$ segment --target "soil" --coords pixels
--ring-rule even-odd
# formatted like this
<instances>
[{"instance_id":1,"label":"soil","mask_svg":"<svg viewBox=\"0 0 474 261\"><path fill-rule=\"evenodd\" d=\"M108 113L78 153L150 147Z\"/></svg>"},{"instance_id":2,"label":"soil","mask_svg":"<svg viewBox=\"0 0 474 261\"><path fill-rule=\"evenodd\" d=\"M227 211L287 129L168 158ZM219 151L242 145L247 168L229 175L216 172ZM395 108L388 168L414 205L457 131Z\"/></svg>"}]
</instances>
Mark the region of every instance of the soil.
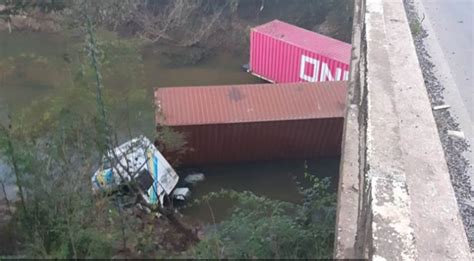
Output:
<instances>
[{"instance_id":1,"label":"soil","mask_svg":"<svg viewBox=\"0 0 474 261\"><path fill-rule=\"evenodd\" d=\"M470 161L463 156L464 152L469 150L470 146L465 140L450 137L446 134L448 130L455 130L460 131L459 124L449 110L438 110L433 112L444 151L452 183L462 219L471 249L474 249L474 208L469 202L473 193L468 174L468 169L472 167ZM424 43L424 39L427 35L426 30L422 29L417 34L413 36L416 50L431 103L434 106L444 104L444 87L437 78L434 72L435 65L430 61L430 56ZM404 0L407 14L410 23L418 23L419 19L412 0Z\"/></svg>"},{"instance_id":2,"label":"soil","mask_svg":"<svg viewBox=\"0 0 474 261\"><path fill-rule=\"evenodd\" d=\"M54 33L62 31L61 22L61 15L55 12L45 13L38 10L34 10L26 15L15 15L10 17L10 24L4 19L0 19L0 31L21 31L25 30L30 31L36 31Z\"/></svg>"},{"instance_id":3,"label":"soil","mask_svg":"<svg viewBox=\"0 0 474 261\"><path fill-rule=\"evenodd\" d=\"M158 256L162 253L180 255L189 249L196 242L192 240L181 231L178 230L176 226L170 223L169 219L163 216L158 217L150 214L145 214L142 210L134 209L134 215L143 221L141 229L142 230L146 229L145 226L153 226L151 241L152 239L153 249L149 253L143 253L137 250L133 251L129 249L121 250L116 255L122 257L122 256L136 258L145 258L151 256ZM174 214L182 223L194 228L193 230L196 234L199 234L203 226L199 223L178 213Z\"/></svg>"},{"instance_id":4,"label":"soil","mask_svg":"<svg viewBox=\"0 0 474 261\"><path fill-rule=\"evenodd\" d=\"M352 23L352 11L353 5L349 4L345 0L335 1L328 0L320 1L303 0L299 1L264 0L260 1L248 0L240 0L237 9L233 11L229 8L225 9L219 18L199 40L193 40L193 29L201 27L194 24L205 24L208 20L200 18L210 14L202 14L194 11L192 14L204 15L200 17L191 17L181 21L183 25L167 33L172 39L166 39L152 44L154 48L168 58L165 62L169 66L192 65L198 63L217 50L247 55L249 51L249 33L251 27L277 19L345 41L350 43ZM64 16L68 13L67 9L60 11L53 11L45 13L38 9L34 9L25 15L19 15L11 16L10 26L12 31L18 31L25 30L45 32L60 32L64 29ZM145 30L132 20L123 23L112 29L124 37L137 37ZM0 31L9 31L9 25L5 19L0 19ZM163 1L158 3L160 9L166 8L168 1Z\"/></svg>"}]
</instances>

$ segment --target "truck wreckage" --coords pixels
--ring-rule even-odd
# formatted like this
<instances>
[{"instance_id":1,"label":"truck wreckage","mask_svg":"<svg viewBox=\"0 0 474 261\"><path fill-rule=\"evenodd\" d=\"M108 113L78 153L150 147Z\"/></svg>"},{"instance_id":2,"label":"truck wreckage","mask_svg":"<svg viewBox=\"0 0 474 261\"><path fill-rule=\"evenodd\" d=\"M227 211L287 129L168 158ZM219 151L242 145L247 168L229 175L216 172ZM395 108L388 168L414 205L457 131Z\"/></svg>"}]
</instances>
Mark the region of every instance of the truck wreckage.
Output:
<instances>
[{"instance_id":1,"label":"truck wreckage","mask_svg":"<svg viewBox=\"0 0 474 261\"><path fill-rule=\"evenodd\" d=\"M103 157L102 162L98 170L92 175L92 189L95 194L102 193L113 193L121 190L133 181L139 189L139 193L143 200L150 205L164 205L167 198L182 201L189 198L191 192L188 187L176 187L179 180L179 176L164 157L146 137L141 136L125 143L111 150Z\"/></svg>"}]
</instances>

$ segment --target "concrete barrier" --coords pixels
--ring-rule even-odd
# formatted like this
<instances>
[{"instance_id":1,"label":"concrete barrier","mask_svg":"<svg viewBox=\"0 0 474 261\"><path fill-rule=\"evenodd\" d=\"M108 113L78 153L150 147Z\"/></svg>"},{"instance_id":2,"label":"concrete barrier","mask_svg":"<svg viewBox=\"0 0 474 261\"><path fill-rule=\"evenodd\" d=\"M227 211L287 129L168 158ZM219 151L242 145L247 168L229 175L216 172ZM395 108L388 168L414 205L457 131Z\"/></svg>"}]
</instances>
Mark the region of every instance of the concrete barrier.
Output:
<instances>
[{"instance_id":1,"label":"concrete barrier","mask_svg":"<svg viewBox=\"0 0 474 261\"><path fill-rule=\"evenodd\" d=\"M365 258L381 260L470 260L469 249L466 236L460 217L442 148L413 43L402 0L360 0L355 4L353 42L353 57L351 65L350 88L344 135L344 141L339 186L335 254L335 258Z\"/></svg>"}]
</instances>

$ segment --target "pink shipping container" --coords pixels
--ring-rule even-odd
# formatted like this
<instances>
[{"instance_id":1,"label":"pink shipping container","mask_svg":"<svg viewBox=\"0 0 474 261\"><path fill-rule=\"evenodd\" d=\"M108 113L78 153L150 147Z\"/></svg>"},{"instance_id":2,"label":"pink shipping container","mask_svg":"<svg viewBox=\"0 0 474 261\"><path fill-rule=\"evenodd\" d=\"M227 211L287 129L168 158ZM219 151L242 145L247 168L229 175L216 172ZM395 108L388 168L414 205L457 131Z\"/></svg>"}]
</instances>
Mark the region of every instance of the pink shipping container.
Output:
<instances>
[{"instance_id":1,"label":"pink shipping container","mask_svg":"<svg viewBox=\"0 0 474 261\"><path fill-rule=\"evenodd\" d=\"M195 165L213 163L289 159L305 159L326 156L340 156L347 82L332 82L320 83L263 84L195 87L158 88L155 92L155 102L157 106L156 121L158 126L168 126L177 131L185 134L189 147L193 149L181 158L183 165ZM174 160L176 156L166 151L162 151L167 159Z\"/></svg>"},{"instance_id":2,"label":"pink shipping container","mask_svg":"<svg viewBox=\"0 0 474 261\"><path fill-rule=\"evenodd\" d=\"M314 82L348 80L350 58L351 56L351 45L335 39L276 20L274 20L268 23L252 28L250 38L250 54L249 69L252 74L263 79L273 83Z\"/></svg>"}]
</instances>

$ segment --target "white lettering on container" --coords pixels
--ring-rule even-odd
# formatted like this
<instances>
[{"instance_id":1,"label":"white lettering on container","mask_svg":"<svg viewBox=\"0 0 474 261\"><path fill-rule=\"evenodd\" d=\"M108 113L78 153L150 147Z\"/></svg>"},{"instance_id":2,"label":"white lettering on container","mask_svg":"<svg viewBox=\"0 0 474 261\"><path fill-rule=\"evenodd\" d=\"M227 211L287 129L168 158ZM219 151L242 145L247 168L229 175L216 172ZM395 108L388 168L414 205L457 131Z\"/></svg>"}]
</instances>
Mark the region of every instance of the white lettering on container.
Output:
<instances>
[{"instance_id":1,"label":"white lettering on container","mask_svg":"<svg viewBox=\"0 0 474 261\"><path fill-rule=\"evenodd\" d=\"M346 81L349 79L349 71L344 71L344 75L343 80Z\"/></svg>"},{"instance_id":2,"label":"white lettering on container","mask_svg":"<svg viewBox=\"0 0 474 261\"><path fill-rule=\"evenodd\" d=\"M303 54L301 57L300 74L300 79L310 82L317 82L318 80L322 82L327 81L334 81L334 80L338 81L342 80L346 81L349 77L349 72L345 70L343 72L341 68L336 68L335 77L333 75L327 63L322 63L317 59L309 57ZM306 68L307 64L313 64L313 70L311 75L306 74Z\"/></svg>"},{"instance_id":3,"label":"white lettering on container","mask_svg":"<svg viewBox=\"0 0 474 261\"><path fill-rule=\"evenodd\" d=\"M302 55L301 59L300 74L300 78L306 81L311 82L316 82L318 78L319 72L319 60L303 55ZM313 70L312 75L306 75L306 71L305 67L307 63L313 64Z\"/></svg>"},{"instance_id":4,"label":"white lettering on container","mask_svg":"<svg viewBox=\"0 0 474 261\"><path fill-rule=\"evenodd\" d=\"M322 67L320 78L320 82L322 82L326 81L327 78L329 81L333 81L334 80L333 75L332 75L328 65L326 63L322 63L321 67Z\"/></svg>"},{"instance_id":5,"label":"white lettering on container","mask_svg":"<svg viewBox=\"0 0 474 261\"><path fill-rule=\"evenodd\" d=\"M341 78L342 70L340 68L336 68L336 80L340 80Z\"/></svg>"}]
</instances>

